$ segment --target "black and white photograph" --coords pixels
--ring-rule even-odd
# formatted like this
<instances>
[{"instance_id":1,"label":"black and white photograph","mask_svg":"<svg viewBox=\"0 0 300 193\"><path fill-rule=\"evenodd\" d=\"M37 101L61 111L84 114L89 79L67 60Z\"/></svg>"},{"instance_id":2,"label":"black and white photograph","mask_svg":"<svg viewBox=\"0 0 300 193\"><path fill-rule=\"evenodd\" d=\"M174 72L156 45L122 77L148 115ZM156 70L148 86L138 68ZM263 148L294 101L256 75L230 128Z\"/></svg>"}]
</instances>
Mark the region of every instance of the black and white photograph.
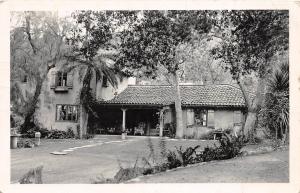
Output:
<instances>
[{"instance_id":1,"label":"black and white photograph","mask_svg":"<svg viewBox=\"0 0 300 193\"><path fill-rule=\"evenodd\" d=\"M1 111L1 119L9 123L9 128L2 127L10 137L7 141L8 161L5 166L9 174L6 178L11 187L26 184L74 185L78 184L101 188L105 184L121 184L131 186L151 184L156 185L167 185L175 191L182 184L214 184L218 183L237 184L293 184L297 187L295 170L296 148L291 144L300 139L291 123L299 123L296 106L291 106L291 98L295 99L295 92L299 92L300 73L296 78L290 77L293 72L291 57L296 55L293 37L297 28L291 28L291 16L295 17L295 11L285 7L279 8L235 9L223 8L192 9L188 8L175 9L164 7L158 9L144 8L116 9L107 8L51 9L13 9L8 11L9 52L7 67L8 85L3 82L9 93L9 102ZM5 188L0 191L9 192Z\"/></svg>"}]
</instances>

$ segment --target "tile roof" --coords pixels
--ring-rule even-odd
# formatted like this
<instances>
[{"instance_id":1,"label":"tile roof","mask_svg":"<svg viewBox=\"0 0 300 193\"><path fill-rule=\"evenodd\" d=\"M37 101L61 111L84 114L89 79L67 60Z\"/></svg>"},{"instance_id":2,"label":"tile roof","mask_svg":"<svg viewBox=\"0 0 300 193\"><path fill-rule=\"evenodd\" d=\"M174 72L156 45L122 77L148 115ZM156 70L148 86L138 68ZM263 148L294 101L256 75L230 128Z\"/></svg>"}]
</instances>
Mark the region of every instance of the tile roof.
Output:
<instances>
[{"instance_id":1,"label":"tile roof","mask_svg":"<svg viewBox=\"0 0 300 193\"><path fill-rule=\"evenodd\" d=\"M191 105L200 106L225 107L229 106L234 107L245 107L245 101L241 90L237 87L231 85L223 84L218 85L181 85L180 87L182 103L183 106L187 106ZM128 86L124 91L117 95L114 99L106 101L102 101L99 103L110 104L135 105L167 105L174 104L174 100L175 92L174 87L165 85L136 85L132 86Z\"/></svg>"}]
</instances>

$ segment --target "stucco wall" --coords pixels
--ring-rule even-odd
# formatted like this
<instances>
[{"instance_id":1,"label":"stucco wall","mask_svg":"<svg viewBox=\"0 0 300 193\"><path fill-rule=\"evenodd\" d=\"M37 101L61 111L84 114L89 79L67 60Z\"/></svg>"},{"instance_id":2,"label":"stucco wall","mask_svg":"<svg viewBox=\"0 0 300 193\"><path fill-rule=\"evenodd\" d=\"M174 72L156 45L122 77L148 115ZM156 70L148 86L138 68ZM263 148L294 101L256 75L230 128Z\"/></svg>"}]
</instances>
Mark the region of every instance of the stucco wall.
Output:
<instances>
[{"instance_id":1,"label":"stucco wall","mask_svg":"<svg viewBox=\"0 0 300 193\"><path fill-rule=\"evenodd\" d=\"M173 117L171 109L167 109L164 113L164 122L163 120L164 124L171 123L172 123L173 119Z\"/></svg>"},{"instance_id":2,"label":"stucco wall","mask_svg":"<svg viewBox=\"0 0 300 193\"><path fill-rule=\"evenodd\" d=\"M215 109L214 112L214 128L217 129L222 129L233 128L235 125L235 123L239 122L235 114L236 113L241 113L241 117L240 122L244 122L244 116L240 110L233 110L235 109L229 110L221 110ZM205 135L209 133L212 129L207 127L201 126L187 126L187 109L183 109L183 118L184 132L184 136L190 138L201 138Z\"/></svg>"},{"instance_id":3,"label":"stucco wall","mask_svg":"<svg viewBox=\"0 0 300 193\"><path fill-rule=\"evenodd\" d=\"M54 89L50 88L51 80L51 71L57 71L57 69L51 69L42 87L42 91L40 97L39 96L40 101L35 115L36 120L40 123L42 127L49 129L57 129L66 131L70 127L72 128L75 134L77 133L76 128L77 124L80 124L80 119L76 122L68 121L56 121L56 105L61 104L67 104L74 105L79 104L79 94L81 87L82 83L79 82L78 72L74 70L73 77L73 88L68 90L68 92L55 92Z\"/></svg>"},{"instance_id":4,"label":"stucco wall","mask_svg":"<svg viewBox=\"0 0 300 193\"><path fill-rule=\"evenodd\" d=\"M73 70L73 88L68 90L68 92L56 92L50 87L51 81L51 75L52 71L57 71L59 68L59 63L57 69L51 69L46 79L43 84L41 94L39 98L40 100L37 110L35 114L35 119L39 122L42 127L49 129L55 129L62 130L66 131L68 128L72 128L75 134L77 134L77 126L79 125L82 130L83 128L81 135L86 133L85 127L87 123L83 117L86 117L86 113L83 108L79 107L79 116L77 122L67 121L56 121L56 105L61 104L79 105L79 96L82 85L82 82L79 81L79 74L77 70ZM127 80L125 77L122 82L119 79L119 84L118 88L114 88L110 85L106 88L102 88L102 82L97 82L96 84L95 75L91 81L91 85L92 91L99 101L102 97L104 100L108 100L114 97L114 93L117 92L119 93L124 90L127 86Z\"/></svg>"},{"instance_id":5,"label":"stucco wall","mask_svg":"<svg viewBox=\"0 0 300 193\"><path fill-rule=\"evenodd\" d=\"M215 128L218 129L223 129L232 128L234 125L234 111L232 110L215 110L214 114L215 116Z\"/></svg>"},{"instance_id":6,"label":"stucco wall","mask_svg":"<svg viewBox=\"0 0 300 193\"><path fill-rule=\"evenodd\" d=\"M108 82L108 87L102 87L102 82L99 81L97 84L97 99L100 100L109 100L114 98L115 97L115 93L118 94L119 94L124 90L127 88L128 84L128 78L124 77L121 81L120 78L117 78L118 82L118 84L117 88L115 88L109 83Z\"/></svg>"}]
</instances>

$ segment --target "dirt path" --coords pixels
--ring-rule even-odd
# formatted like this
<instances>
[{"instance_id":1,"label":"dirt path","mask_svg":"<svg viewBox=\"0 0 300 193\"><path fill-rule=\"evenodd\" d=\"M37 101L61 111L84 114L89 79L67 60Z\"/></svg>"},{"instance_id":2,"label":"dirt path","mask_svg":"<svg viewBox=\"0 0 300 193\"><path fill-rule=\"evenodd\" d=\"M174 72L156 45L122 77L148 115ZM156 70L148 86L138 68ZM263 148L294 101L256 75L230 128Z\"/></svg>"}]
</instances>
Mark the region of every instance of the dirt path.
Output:
<instances>
[{"instance_id":1,"label":"dirt path","mask_svg":"<svg viewBox=\"0 0 300 193\"><path fill-rule=\"evenodd\" d=\"M206 183L210 182L219 183L249 183L278 182L289 182L289 155L288 151L278 151L269 153L257 155L242 157L229 160L217 161L200 165L193 166L186 168L180 168L174 171L171 171L150 176L145 176L135 179L129 183Z\"/></svg>"}]
</instances>

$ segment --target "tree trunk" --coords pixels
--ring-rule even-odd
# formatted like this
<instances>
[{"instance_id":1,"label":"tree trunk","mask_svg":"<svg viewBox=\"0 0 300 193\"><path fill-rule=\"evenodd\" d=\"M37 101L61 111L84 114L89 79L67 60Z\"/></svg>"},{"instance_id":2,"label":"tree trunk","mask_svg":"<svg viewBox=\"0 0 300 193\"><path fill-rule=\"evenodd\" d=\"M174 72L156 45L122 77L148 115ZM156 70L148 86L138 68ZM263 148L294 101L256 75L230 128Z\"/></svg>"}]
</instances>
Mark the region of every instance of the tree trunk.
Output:
<instances>
[{"instance_id":1,"label":"tree trunk","mask_svg":"<svg viewBox=\"0 0 300 193\"><path fill-rule=\"evenodd\" d=\"M289 128L288 130L285 126L285 130L284 141L283 140L284 144L288 144L289 142Z\"/></svg>"},{"instance_id":2,"label":"tree trunk","mask_svg":"<svg viewBox=\"0 0 300 193\"><path fill-rule=\"evenodd\" d=\"M39 78L37 78L37 81L34 95L32 99L28 104L28 109L25 116L24 122L21 126L21 133L23 133L27 131L31 125L33 121L33 118L38 101L39 97L41 93L43 83L43 79Z\"/></svg>"},{"instance_id":3,"label":"tree trunk","mask_svg":"<svg viewBox=\"0 0 300 193\"><path fill-rule=\"evenodd\" d=\"M256 123L256 119L257 113L255 112L248 111L245 124L244 127L244 135L246 140L252 142L254 141L254 128Z\"/></svg>"},{"instance_id":4,"label":"tree trunk","mask_svg":"<svg viewBox=\"0 0 300 193\"><path fill-rule=\"evenodd\" d=\"M92 97L94 97L90 90L91 89L90 84L91 86L91 80L94 74L94 72L92 68L90 67L88 67L85 72L85 74L83 80L82 88L80 92L81 113L80 116L81 117L80 130L81 132L79 136L80 140L83 136L83 135L87 134L88 121L89 115L93 110L92 111L90 101Z\"/></svg>"},{"instance_id":5,"label":"tree trunk","mask_svg":"<svg viewBox=\"0 0 300 193\"><path fill-rule=\"evenodd\" d=\"M262 104L263 100L264 93L265 83L264 79L260 78L258 82L258 84L256 92L254 98L254 100L251 100L250 95L245 89L243 84L239 81L238 80L238 84L241 89L246 102L248 112L243 130L243 131L246 141L253 142L254 142L255 132L255 128L257 120L257 114Z\"/></svg>"},{"instance_id":6,"label":"tree trunk","mask_svg":"<svg viewBox=\"0 0 300 193\"><path fill-rule=\"evenodd\" d=\"M181 102L181 98L179 82L177 73L176 72L172 74L172 75L174 79L175 95L175 103L176 121L176 138L183 138L183 122L182 113Z\"/></svg>"},{"instance_id":7,"label":"tree trunk","mask_svg":"<svg viewBox=\"0 0 300 193\"><path fill-rule=\"evenodd\" d=\"M80 133L78 133L78 137L81 139L84 137L82 136L87 134L87 130L88 120L89 116L84 106L82 105L81 104L80 123Z\"/></svg>"},{"instance_id":8,"label":"tree trunk","mask_svg":"<svg viewBox=\"0 0 300 193\"><path fill-rule=\"evenodd\" d=\"M284 137L282 125L280 127L280 138L283 142Z\"/></svg>"}]
</instances>

